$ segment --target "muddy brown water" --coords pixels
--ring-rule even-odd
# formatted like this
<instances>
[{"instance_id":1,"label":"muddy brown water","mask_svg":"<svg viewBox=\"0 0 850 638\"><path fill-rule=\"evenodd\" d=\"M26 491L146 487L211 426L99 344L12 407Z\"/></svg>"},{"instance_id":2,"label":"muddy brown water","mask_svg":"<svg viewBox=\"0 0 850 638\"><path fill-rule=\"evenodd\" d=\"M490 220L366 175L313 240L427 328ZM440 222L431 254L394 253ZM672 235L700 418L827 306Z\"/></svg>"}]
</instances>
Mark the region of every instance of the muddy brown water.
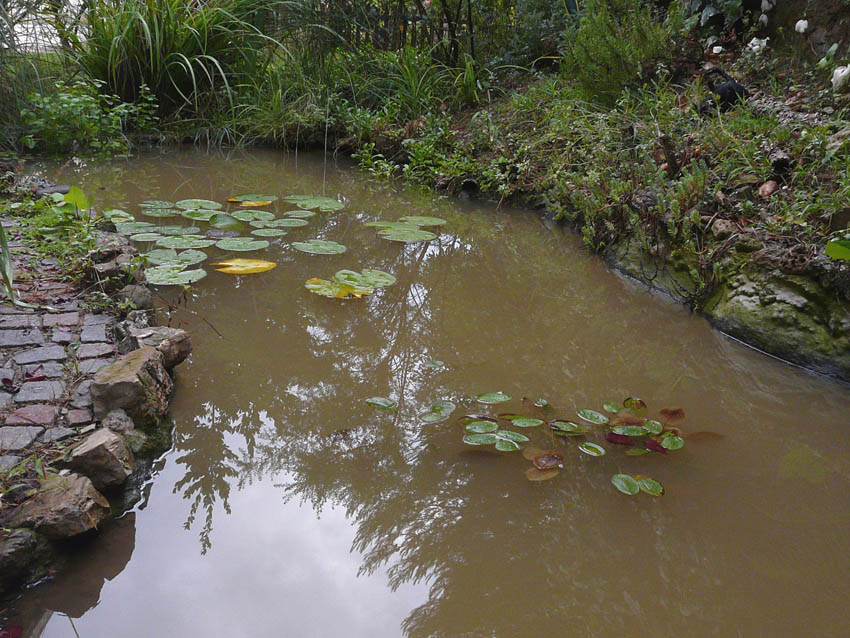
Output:
<instances>
[{"instance_id":1,"label":"muddy brown water","mask_svg":"<svg viewBox=\"0 0 850 638\"><path fill-rule=\"evenodd\" d=\"M703 319L611 272L573 237L530 213L447 199L370 180L369 176L315 155L256 151L223 155L184 151L153 154L122 162L83 163L45 172L58 181L81 183L103 205L132 211L142 199L224 198L243 192L326 194L346 200L342 212L321 213L256 255L280 264L268 273L239 277L212 272L187 295L160 289L176 309L160 317L193 333L194 353L178 370L172 413L175 441L134 510L78 551L71 567L54 580L26 591L14 606L12 623L23 625L25 637L117 636L624 636L850 636L846 608L850 587L850 389L766 356L711 330ZM471 412L533 412L519 402L522 396L548 398L552 415L573 418L576 409L640 395L652 410L678 405L688 414L683 430L721 432L721 440L691 440L677 453L631 457L593 433L608 453L599 459L580 454L573 438L553 443L567 457L559 477L544 483L528 483L523 472L531 465L519 454L493 454L464 445L456 417ZM303 289L304 280L368 266L396 274L398 283L360 301L321 299ZM438 241L404 246L381 239L363 221L432 214L449 220ZM664 497L621 495L609 481L618 472L652 476L666 486ZM343 256L300 254L287 244L316 236L346 244ZM422 426L415 416L442 398L460 406L448 422ZM474 403L473 395L500 389L515 399L494 409ZM398 414L379 413L364 403L372 395L399 399ZM545 431L525 430L537 447L553 446ZM446 362L442 370L424 365L435 358Z\"/></svg>"}]
</instances>

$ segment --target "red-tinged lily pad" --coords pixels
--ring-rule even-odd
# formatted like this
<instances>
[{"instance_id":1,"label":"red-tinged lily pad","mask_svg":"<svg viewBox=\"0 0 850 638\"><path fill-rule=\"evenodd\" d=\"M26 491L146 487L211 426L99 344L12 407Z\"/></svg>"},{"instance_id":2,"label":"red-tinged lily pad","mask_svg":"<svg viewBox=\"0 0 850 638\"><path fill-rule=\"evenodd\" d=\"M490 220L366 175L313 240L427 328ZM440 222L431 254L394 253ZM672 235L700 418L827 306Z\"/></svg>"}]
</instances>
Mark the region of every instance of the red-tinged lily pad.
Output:
<instances>
[{"instance_id":1,"label":"red-tinged lily pad","mask_svg":"<svg viewBox=\"0 0 850 638\"><path fill-rule=\"evenodd\" d=\"M705 441L720 440L726 437L719 433L707 431L701 431L697 432L688 434L683 438L687 438L690 441Z\"/></svg>"},{"instance_id":2,"label":"red-tinged lily pad","mask_svg":"<svg viewBox=\"0 0 850 638\"><path fill-rule=\"evenodd\" d=\"M632 410L636 412L640 412L646 410L647 407L645 402L641 399L636 397L629 397L623 401L624 407Z\"/></svg>"},{"instance_id":3,"label":"red-tinged lily pad","mask_svg":"<svg viewBox=\"0 0 850 638\"><path fill-rule=\"evenodd\" d=\"M635 445L635 440L631 437L625 435L617 434L613 432L606 432L605 438L608 442L623 445L631 446Z\"/></svg>"},{"instance_id":4,"label":"red-tinged lily pad","mask_svg":"<svg viewBox=\"0 0 850 638\"><path fill-rule=\"evenodd\" d=\"M648 450L659 453L666 454L667 450L661 445L661 443L653 438L649 438L643 441L644 447Z\"/></svg>"},{"instance_id":5,"label":"red-tinged lily pad","mask_svg":"<svg viewBox=\"0 0 850 638\"><path fill-rule=\"evenodd\" d=\"M560 474L558 468L542 469L543 470L533 467L526 470L526 476L529 481L538 482L549 480Z\"/></svg>"},{"instance_id":6,"label":"red-tinged lily pad","mask_svg":"<svg viewBox=\"0 0 850 638\"><path fill-rule=\"evenodd\" d=\"M629 413L620 413L611 418L610 423L611 426L643 426L646 420Z\"/></svg>"},{"instance_id":7,"label":"red-tinged lily pad","mask_svg":"<svg viewBox=\"0 0 850 638\"><path fill-rule=\"evenodd\" d=\"M681 423L685 420L685 411L681 408L675 407L673 408L664 408L660 410L661 419L660 420L667 425L677 425Z\"/></svg>"},{"instance_id":8,"label":"red-tinged lily pad","mask_svg":"<svg viewBox=\"0 0 850 638\"><path fill-rule=\"evenodd\" d=\"M522 455L526 460L533 461L536 456L547 453L548 451L534 447L527 447L522 450Z\"/></svg>"},{"instance_id":9,"label":"red-tinged lily pad","mask_svg":"<svg viewBox=\"0 0 850 638\"><path fill-rule=\"evenodd\" d=\"M546 451L533 458L533 462L536 468L542 470L563 467L564 454L552 451Z\"/></svg>"}]
</instances>

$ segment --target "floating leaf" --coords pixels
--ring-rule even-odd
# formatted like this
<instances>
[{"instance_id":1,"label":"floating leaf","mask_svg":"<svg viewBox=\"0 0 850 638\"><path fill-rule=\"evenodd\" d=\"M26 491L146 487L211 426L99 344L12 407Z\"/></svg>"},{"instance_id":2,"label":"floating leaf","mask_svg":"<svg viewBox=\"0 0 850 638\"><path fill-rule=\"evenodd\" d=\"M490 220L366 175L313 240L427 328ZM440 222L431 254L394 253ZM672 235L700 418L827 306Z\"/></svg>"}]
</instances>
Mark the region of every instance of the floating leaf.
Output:
<instances>
[{"instance_id":1,"label":"floating leaf","mask_svg":"<svg viewBox=\"0 0 850 638\"><path fill-rule=\"evenodd\" d=\"M553 478L559 474L559 470L555 468L541 470L535 467L533 467L526 470L526 476L529 481L538 482L548 480Z\"/></svg>"},{"instance_id":2,"label":"floating leaf","mask_svg":"<svg viewBox=\"0 0 850 638\"><path fill-rule=\"evenodd\" d=\"M105 218L115 223L122 222L129 222L134 220L134 216L120 209L111 209L103 212L102 215Z\"/></svg>"},{"instance_id":3,"label":"floating leaf","mask_svg":"<svg viewBox=\"0 0 850 638\"><path fill-rule=\"evenodd\" d=\"M307 219L308 218L315 216L315 212L308 210L300 209L298 210L287 211L283 213L286 217Z\"/></svg>"},{"instance_id":4,"label":"floating leaf","mask_svg":"<svg viewBox=\"0 0 850 638\"><path fill-rule=\"evenodd\" d=\"M252 226L262 223L265 227L283 228L307 226L308 222L304 219L290 218L284 218L272 221L262 222L251 222Z\"/></svg>"},{"instance_id":5,"label":"floating leaf","mask_svg":"<svg viewBox=\"0 0 850 638\"><path fill-rule=\"evenodd\" d=\"M231 197L226 201L236 203L258 201L266 201L270 203L278 200L277 196L253 193L249 194L244 194Z\"/></svg>"},{"instance_id":6,"label":"floating leaf","mask_svg":"<svg viewBox=\"0 0 850 638\"><path fill-rule=\"evenodd\" d=\"M253 207L262 207L267 206L273 203L272 201L244 201L239 204L240 207L252 208Z\"/></svg>"},{"instance_id":7,"label":"floating leaf","mask_svg":"<svg viewBox=\"0 0 850 638\"><path fill-rule=\"evenodd\" d=\"M198 209L194 210L189 210L182 213L182 216L189 219L197 221L209 221L212 216L219 213L215 210Z\"/></svg>"},{"instance_id":8,"label":"floating leaf","mask_svg":"<svg viewBox=\"0 0 850 638\"><path fill-rule=\"evenodd\" d=\"M303 242L295 242L291 245L299 251L311 254L342 254L348 249L343 245L333 241L314 239Z\"/></svg>"},{"instance_id":9,"label":"floating leaf","mask_svg":"<svg viewBox=\"0 0 850 638\"><path fill-rule=\"evenodd\" d=\"M389 412L393 412L397 410L398 404L396 401L382 397L372 397L365 400L367 405L380 410Z\"/></svg>"},{"instance_id":10,"label":"floating leaf","mask_svg":"<svg viewBox=\"0 0 850 638\"><path fill-rule=\"evenodd\" d=\"M306 209L317 209L328 212L344 209L344 204L332 198L306 195L291 195L283 198L284 200Z\"/></svg>"},{"instance_id":11,"label":"floating leaf","mask_svg":"<svg viewBox=\"0 0 850 638\"><path fill-rule=\"evenodd\" d=\"M201 229L195 226L170 226L157 226L149 230L163 235L172 236L176 236L191 235L200 233Z\"/></svg>"},{"instance_id":12,"label":"floating leaf","mask_svg":"<svg viewBox=\"0 0 850 638\"><path fill-rule=\"evenodd\" d=\"M667 436L663 436L660 442L661 446L668 450L676 450L682 448L684 445L684 440L682 437L674 435L669 435Z\"/></svg>"},{"instance_id":13,"label":"floating leaf","mask_svg":"<svg viewBox=\"0 0 850 638\"><path fill-rule=\"evenodd\" d=\"M239 252L246 251L262 250L269 246L269 242L265 240L257 240L250 237L236 237L223 239L215 242L216 247L228 251L235 251Z\"/></svg>"},{"instance_id":14,"label":"floating leaf","mask_svg":"<svg viewBox=\"0 0 850 638\"><path fill-rule=\"evenodd\" d=\"M231 213L233 217L241 221L249 222L254 221L263 221L267 222L275 219L275 215L273 213L266 211L258 211L246 210L244 211L238 210Z\"/></svg>"},{"instance_id":15,"label":"floating leaf","mask_svg":"<svg viewBox=\"0 0 850 638\"><path fill-rule=\"evenodd\" d=\"M537 455L533 459L534 466L541 470L563 467L564 456L562 453L553 451L546 451Z\"/></svg>"},{"instance_id":16,"label":"floating leaf","mask_svg":"<svg viewBox=\"0 0 850 638\"><path fill-rule=\"evenodd\" d=\"M561 436L581 436L589 432L590 428L587 426L568 421L560 420L553 420L548 423L554 434Z\"/></svg>"},{"instance_id":17,"label":"floating leaf","mask_svg":"<svg viewBox=\"0 0 850 638\"><path fill-rule=\"evenodd\" d=\"M628 495L635 495L639 493L640 487L637 481L632 476L625 474L615 474L611 480L612 482L618 490Z\"/></svg>"},{"instance_id":18,"label":"floating leaf","mask_svg":"<svg viewBox=\"0 0 850 638\"><path fill-rule=\"evenodd\" d=\"M663 430L663 425L659 421L653 420L648 420L644 422L643 427L649 433L654 435L661 434Z\"/></svg>"},{"instance_id":19,"label":"floating leaf","mask_svg":"<svg viewBox=\"0 0 850 638\"><path fill-rule=\"evenodd\" d=\"M545 422L541 419L522 417L512 419L512 425L518 427L523 428L536 427L541 425Z\"/></svg>"},{"instance_id":20,"label":"floating leaf","mask_svg":"<svg viewBox=\"0 0 850 638\"><path fill-rule=\"evenodd\" d=\"M635 397L631 397L624 400L623 403L624 407L639 412L646 410L646 403L641 399Z\"/></svg>"},{"instance_id":21,"label":"floating leaf","mask_svg":"<svg viewBox=\"0 0 850 638\"><path fill-rule=\"evenodd\" d=\"M463 424L478 420L483 420L490 421L494 423L498 423L496 419L487 415L481 414L467 414L460 418L459 421L462 425Z\"/></svg>"},{"instance_id":22,"label":"floating leaf","mask_svg":"<svg viewBox=\"0 0 850 638\"><path fill-rule=\"evenodd\" d=\"M177 251L173 249L156 249L142 255L149 262L153 264L175 263L177 259Z\"/></svg>"},{"instance_id":23,"label":"floating leaf","mask_svg":"<svg viewBox=\"0 0 850 638\"><path fill-rule=\"evenodd\" d=\"M214 201L201 199L187 199L176 202L175 206L186 211L201 209L216 211L222 209L222 204Z\"/></svg>"},{"instance_id":24,"label":"floating leaf","mask_svg":"<svg viewBox=\"0 0 850 638\"><path fill-rule=\"evenodd\" d=\"M629 449L625 451L625 454L629 456L638 456L650 453L649 449L635 447Z\"/></svg>"},{"instance_id":25,"label":"floating leaf","mask_svg":"<svg viewBox=\"0 0 850 638\"><path fill-rule=\"evenodd\" d=\"M681 423L685 420L685 413L683 409L677 407L675 408L664 408L660 410L660 414L665 424L672 425L677 425Z\"/></svg>"},{"instance_id":26,"label":"floating leaf","mask_svg":"<svg viewBox=\"0 0 850 638\"><path fill-rule=\"evenodd\" d=\"M445 365L443 361L437 360L433 360L424 364L425 366L426 367L434 369L439 369L445 367Z\"/></svg>"},{"instance_id":27,"label":"floating leaf","mask_svg":"<svg viewBox=\"0 0 850 638\"><path fill-rule=\"evenodd\" d=\"M644 448L651 451L656 452L663 454L666 454L667 452L666 448L662 446L660 442L652 438L650 438L643 441Z\"/></svg>"},{"instance_id":28,"label":"floating leaf","mask_svg":"<svg viewBox=\"0 0 850 638\"><path fill-rule=\"evenodd\" d=\"M641 477L636 480L641 490L653 496L661 496L664 492L663 486L656 480L646 477Z\"/></svg>"},{"instance_id":29,"label":"floating leaf","mask_svg":"<svg viewBox=\"0 0 850 638\"><path fill-rule=\"evenodd\" d=\"M396 241L406 243L413 243L423 241L427 241L435 239L438 235L418 229L413 230L399 229L387 229L379 232L380 236L391 241Z\"/></svg>"},{"instance_id":30,"label":"floating leaf","mask_svg":"<svg viewBox=\"0 0 850 638\"><path fill-rule=\"evenodd\" d=\"M638 426L614 426L612 430L614 434L623 435L631 437L636 437L648 435L648 431L644 427Z\"/></svg>"},{"instance_id":31,"label":"floating leaf","mask_svg":"<svg viewBox=\"0 0 850 638\"><path fill-rule=\"evenodd\" d=\"M622 408L619 404L612 402L605 402L603 405L603 409L607 412L615 414L619 412Z\"/></svg>"},{"instance_id":32,"label":"floating leaf","mask_svg":"<svg viewBox=\"0 0 850 638\"><path fill-rule=\"evenodd\" d=\"M545 408L549 406L549 402L544 398L540 397L534 401L533 405L538 408Z\"/></svg>"},{"instance_id":33,"label":"floating leaf","mask_svg":"<svg viewBox=\"0 0 850 638\"><path fill-rule=\"evenodd\" d=\"M133 222L122 222L115 224L117 232L124 235L131 235L143 232L148 232L155 225L149 222L139 221L135 221Z\"/></svg>"},{"instance_id":34,"label":"floating leaf","mask_svg":"<svg viewBox=\"0 0 850 638\"><path fill-rule=\"evenodd\" d=\"M470 445L490 445L498 442L499 440L495 434L491 433L474 433L463 436L463 442Z\"/></svg>"},{"instance_id":35,"label":"floating leaf","mask_svg":"<svg viewBox=\"0 0 850 638\"><path fill-rule=\"evenodd\" d=\"M605 449L595 443L589 442L582 442L578 447L579 450L589 455L597 457L605 455Z\"/></svg>"},{"instance_id":36,"label":"floating leaf","mask_svg":"<svg viewBox=\"0 0 850 638\"><path fill-rule=\"evenodd\" d=\"M419 416L420 421L424 423L438 423L448 419L452 412L456 409L456 405L452 402L447 400L441 400L432 405L431 410L421 413Z\"/></svg>"},{"instance_id":37,"label":"floating leaf","mask_svg":"<svg viewBox=\"0 0 850 638\"><path fill-rule=\"evenodd\" d=\"M330 281L317 278L312 278L305 282L305 287L312 293L330 298L345 299L354 297L359 298L366 294L370 294L371 290L366 291L335 281Z\"/></svg>"},{"instance_id":38,"label":"floating leaf","mask_svg":"<svg viewBox=\"0 0 850 638\"><path fill-rule=\"evenodd\" d=\"M218 229L233 230L241 227L240 221L231 215L224 213L216 213L210 217L209 222L211 226Z\"/></svg>"},{"instance_id":39,"label":"floating leaf","mask_svg":"<svg viewBox=\"0 0 850 638\"><path fill-rule=\"evenodd\" d=\"M631 437L625 435L617 434L613 432L606 432L605 439L609 442L621 445L625 445L632 446L636 443Z\"/></svg>"},{"instance_id":40,"label":"floating leaf","mask_svg":"<svg viewBox=\"0 0 850 638\"><path fill-rule=\"evenodd\" d=\"M199 249L206 248L213 245L216 241L196 236L173 236L171 237L165 237L157 241L157 245L164 248L185 249Z\"/></svg>"},{"instance_id":41,"label":"floating leaf","mask_svg":"<svg viewBox=\"0 0 850 638\"><path fill-rule=\"evenodd\" d=\"M161 218L173 217L182 214L181 210L170 208L142 208L141 213L147 216Z\"/></svg>"},{"instance_id":42,"label":"floating leaf","mask_svg":"<svg viewBox=\"0 0 850 638\"><path fill-rule=\"evenodd\" d=\"M514 432L507 430L499 430L496 434L501 438L512 441L517 442L525 442L530 441L528 437L519 433Z\"/></svg>"},{"instance_id":43,"label":"floating leaf","mask_svg":"<svg viewBox=\"0 0 850 638\"><path fill-rule=\"evenodd\" d=\"M577 415L584 420L594 424L601 425L607 424L609 421L608 417L596 411L588 409L582 409L577 411Z\"/></svg>"},{"instance_id":44,"label":"floating leaf","mask_svg":"<svg viewBox=\"0 0 850 638\"><path fill-rule=\"evenodd\" d=\"M478 420L480 421L473 421L465 426L466 431L473 433L490 433L498 431L498 425L490 421Z\"/></svg>"},{"instance_id":45,"label":"floating leaf","mask_svg":"<svg viewBox=\"0 0 850 638\"><path fill-rule=\"evenodd\" d=\"M369 269L363 269L361 275L365 284L376 288L390 286L396 282L396 278L394 275L379 270Z\"/></svg>"},{"instance_id":46,"label":"floating leaf","mask_svg":"<svg viewBox=\"0 0 850 638\"><path fill-rule=\"evenodd\" d=\"M621 412L611 418L609 425L613 426L618 425L630 425L643 426L646 421L644 418L635 416L627 412Z\"/></svg>"},{"instance_id":47,"label":"floating leaf","mask_svg":"<svg viewBox=\"0 0 850 638\"><path fill-rule=\"evenodd\" d=\"M477 401L484 404L495 404L505 402L511 400L510 396L500 391L488 393L480 394L475 397Z\"/></svg>"},{"instance_id":48,"label":"floating leaf","mask_svg":"<svg viewBox=\"0 0 850 638\"><path fill-rule=\"evenodd\" d=\"M130 240L138 242L149 242L156 241L163 236L159 234L154 232L148 232L144 233L140 233L130 236Z\"/></svg>"},{"instance_id":49,"label":"floating leaf","mask_svg":"<svg viewBox=\"0 0 850 638\"><path fill-rule=\"evenodd\" d=\"M182 270L182 266L178 265L163 265L145 269L145 276L148 283L152 285L187 285L201 279L206 276L206 272L202 269L190 270Z\"/></svg>"},{"instance_id":50,"label":"floating leaf","mask_svg":"<svg viewBox=\"0 0 850 638\"><path fill-rule=\"evenodd\" d=\"M176 205L173 202L161 200L146 200L139 204L140 208L145 208L166 209L171 208Z\"/></svg>"},{"instance_id":51,"label":"floating leaf","mask_svg":"<svg viewBox=\"0 0 850 638\"><path fill-rule=\"evenodd\" d=\"M369 227L374 227L386 230L419 230L419 227L405 222L397 222L391 221L378 220L364 223L364 226Z\"/></svg>"},{"instance_id":52,"label":"floating leaf","mask_svg":"<svg viewBox=\"0 0 850 638\"><path fill-rule=\"evenodd\" d=\"M495 448L500 451L505 452L511 452L519 450L521 446L516 442L512 440L500 438L495 442Z\"/></svg>"},{"instance_id":53,"label":"floating leaf","mask_svg":"<svg viewBox=\"0 0 850 638\"><path fill-rule=\"evenodd\" d=\"M277 228L262 228L251 231L251 235L262 237L277 237L284 236L287 234L284 230Z\"/></svg>"},{"instance_id":54,"label":"floating leaf","mask_svg":"<svg viewBox=\"0 0 850 638\"><path fill-rule=\"evenodd\" d=\"M406 223L419 227L441 226L447 223L444 219L436 217L420 216L412 215L414 216L407 216L400 218L400 221Z\"/></svg>"},{"instance_id":55,"label":"floating leaf","mask_svg":"<svg viewBox=\"0 0 850 638\"><path fill-rule=\"evenodd\" d=\"M236 258L212 264L214 266L225 266L222 268L215 268L219 272L230 274L252 274L265 272L276 267L277 263L269 261L246 259L240 259Z\"/></svg>"}]
</instances>

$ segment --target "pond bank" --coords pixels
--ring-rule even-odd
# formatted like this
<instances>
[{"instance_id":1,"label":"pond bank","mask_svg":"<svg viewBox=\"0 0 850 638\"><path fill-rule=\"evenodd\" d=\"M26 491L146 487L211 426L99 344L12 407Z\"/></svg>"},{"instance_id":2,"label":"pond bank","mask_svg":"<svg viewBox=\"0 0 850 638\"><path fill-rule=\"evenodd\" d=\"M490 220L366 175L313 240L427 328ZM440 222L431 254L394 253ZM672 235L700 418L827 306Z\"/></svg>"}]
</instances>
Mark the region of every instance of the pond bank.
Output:
<instances>
[{"instance_id":1,"label":"pond bank","mask_svg":"<svg viewBox=\"0 0 850 638\"><path fill-rule=\"evenodd\" d=\"M0 352L2 356L0 406L0 595L11 595L15 589L55 573L62 566L71 542L92 534L112 518L121 515L140 498L140 488L149 475L152 459L168 449L171 425L163 419L173 385L168 372L188 355L192 344L184 330L147 327L154 307L151 292L144 286L135 251L122 236L94 229L93 247L85 256L83 269L72 273L70 264L50 256L26 234L27 225L35 223L24 207L11 210L7 201L1 219L9 239L15 295L21 304L0 304Z\"/></svg>"}]
</instances>

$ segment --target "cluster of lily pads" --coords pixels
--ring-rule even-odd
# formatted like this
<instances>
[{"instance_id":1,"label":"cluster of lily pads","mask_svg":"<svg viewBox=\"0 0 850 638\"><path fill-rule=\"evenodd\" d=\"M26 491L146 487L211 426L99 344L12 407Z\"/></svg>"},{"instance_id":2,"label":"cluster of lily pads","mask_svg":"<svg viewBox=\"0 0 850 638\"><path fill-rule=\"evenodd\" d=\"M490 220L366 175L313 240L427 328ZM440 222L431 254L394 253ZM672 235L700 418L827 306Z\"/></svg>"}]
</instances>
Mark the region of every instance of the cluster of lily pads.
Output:
<instances>
[{"instance_id":1,"label":"cluster of lily pads","mask_svg":"<svg viewBox=\"0 0 850 638\"><path fill-rule=\"evenodd\" d=\"M410 243L434 240L438 235L429 231L422 230L423 227L436 227L446 224L446 220L437 217L421 216L403 216L397 221L388 221L378 220L365 223L366 226L378 228L378 234L382 237L391 241Z\"/></svg>"},{"instance_id":2,"label":"cluster of lily pads","mask_svg":"<svg viewBox=\"0 0 850 638\"><path fill-rule=\"evenodd\" d=\"M375 289L385 287L394 284L396 279L393 275L379 270L365 269L359 273L352 270L344 269L336 272L332 280L327 280L316 278L311 278L305 283L305 287L313 293L330 298L357 298L373 293Z\"/></svg>"}]
</instances>

